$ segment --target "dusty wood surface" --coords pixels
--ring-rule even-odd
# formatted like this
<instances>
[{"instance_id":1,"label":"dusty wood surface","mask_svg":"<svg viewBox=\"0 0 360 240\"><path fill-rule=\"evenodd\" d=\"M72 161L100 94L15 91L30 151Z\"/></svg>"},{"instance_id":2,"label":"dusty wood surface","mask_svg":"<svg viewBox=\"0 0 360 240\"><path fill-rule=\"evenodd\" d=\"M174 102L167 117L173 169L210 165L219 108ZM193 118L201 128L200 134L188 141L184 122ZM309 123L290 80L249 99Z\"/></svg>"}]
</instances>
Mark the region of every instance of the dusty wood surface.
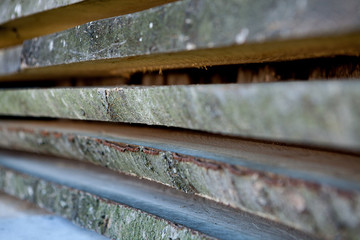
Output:
<instances>
[{"instance_id":1,"label":"dusty wood surface","mask_svg":"<svg viewBox=\"0 0 360 240\"><path fill-rule=\"evenodd\" d=\"M178 127L274 141L285 141L290 143L307 144L347 149L358 151L360 147L359 110L359 81L347 81L313 82L294 82L265 84L231 85L202 85L180 86L148 87L89 88L53 89L2 90L0 94L0 115L49 117L134 123Z\"/></svg>"},{"instance_id":2,"label":"dusty wood surface","mask_svg":"<svg viewBox=\"0 0 360 240\"><path fill-rule=\"evenodd\" d=\"M143 126L96 122L70 121L49 121L1 120L0 125L0 144L3 148L22 150L33 152L58 155L63 157L81 159L80 153L86 154L88 151L66 155L68 151L72 152L75 142L71 141L72 137L94 141L98 144L106 146L107 141L114 143L118 143L120 152L122 145L129 144L164 152L168 151L180 154L217 161L217 162L240 166L260 171L267 171L279 174L350 190L360 190L356 183L360 181L360 167L358 154L350 153L344 153L284 145L280 144L246 140L238 138L181 129L155 128ZM343 184L335 180L344 180ZM57 150L56 144L62 150ZM85 144L86 141L81 141L80 143ZM140 177L144 175L139 173Z\"/></svg>"},{"instance_id":3,"label":"dusty wood surface","mask_svg":"<svg viewBox=\"0 0 360 240\"><path fill-rule=\"evenodd\" d=\"M59 33L30 40L24 43L21 57L23 61L17 68L22 72L19 76L12 71L2 72L3 79L52 77L80 75L82 76L117 75L123 72L149 70L243 63L286 60L338 55L359 55L360 51L359 16L360 2L349 0L340 4L336 1L318 1L290 2L285 0L277 1L267 1L211 0L186 0L169 4L141 12L118 17L91 22Z\"/></svg>"},{"instance_id":4,"label":"dusty wood surface","mask_svg":"<svg viewBox=\"0 0 360 240\"><path fill-rule=\"evenodd\" d=\"M88 165L67 161L62 161L52 158L44 158L4 153L1 159L0 187L8 193L33 202L56 213L64 216L85 227L95 230L112 238L141 239L145 238L156 239L171 239L205 238L198 232L222 239L263 239L294 238L307 239L309 236L279 224L195 196L187 195L175 190L150 182L112 173L108 170ZM259 227L263 231L258 231Z\"/></svg>"},{"instance_id":5,"label":"dusty wood surface","mask_svg":"<svg viewBox=\"0 0 360 240\"><path fill-rule=\"evenodd\" d=\"M108 238L89 230L77 226L66 220L49 212L30 203L0 192L0 239L5 239L18 240L29 239L46 240L50 239L57 240L70 240L74 239L81 240L107 240Z\"/></svg>"},{"instance_id":6,"label":"dusty wood surface","mask_svg":"<svg viewBox=\"0 0 360 240\"><path fill-rule=\"evenodd\" d=\"M9 49L4 49L0 50L0 74L8 72L16 72L20 69L19 68L21 62L19 57L21 53L22 49L21 45L16 47L8 48Z\"/></svg>"},{"instance_id":7,"label":"dusty wood surface","mask_svg":"<svg viewBox=\"0 0 360 240\"><path fill-rule=\"evenodd\" d=\"M359 180L359 157L355 156L253 142L189 132L171 130L151 129L140 127L129 127L118 125L110 126L105 124L71 123L26 122L12 123L1 122L0 147L5 148L46 154L89 162L117 171L158 182L187 193L192 193L265 217L310 233L329 238L336 235L355 236L359 234L355 229L360 225L358 203L360 191Z\"/></svg>"},{"instance_id":8,"label":"dusty wood surface","mask_svg":"<svg viewBox=\"0 0 360 240\"><path fill-rule=\"evenodd\" d=\"M28 1L20 0L3 0L0 4L0 24L19 18L33 14L56 8L62 7L83 1L84 0L71 0L49 1L44 2L41 0L26 0Z\"/></svg>"},{"instance_id":9,"label":"dusty wood surface","mask_svg":"<svg viewBox=\"0 0 360 240\"><path fill-rule=\"evenodd\" d=\"M64 30L92 21L131 13L143 10L163 4L175 1L175 0L140 0L135 1L129 0L86 0L64 0L52 1L30 0L4 0L0 2L0 47L7 47L12 45L21 44L24 40Z\"/></svg>"}]
</instances>

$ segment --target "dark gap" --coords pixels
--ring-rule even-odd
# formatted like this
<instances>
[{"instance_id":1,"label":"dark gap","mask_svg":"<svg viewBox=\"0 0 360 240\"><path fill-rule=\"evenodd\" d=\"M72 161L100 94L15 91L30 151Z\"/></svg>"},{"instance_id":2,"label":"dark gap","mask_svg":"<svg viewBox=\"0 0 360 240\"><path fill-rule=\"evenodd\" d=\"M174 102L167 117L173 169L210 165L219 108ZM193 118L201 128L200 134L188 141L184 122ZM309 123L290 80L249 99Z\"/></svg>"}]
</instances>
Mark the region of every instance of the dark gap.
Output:
<instances>
[{"instance_id":1,"label":"dark gap","mask_svg":"<svg viewBox=\"0 0 360 240\"><path fill-rule=\"evenodd\" d=\"M321 58L300 60L277 62L244 64L217 66L208 67L199 69L195 68L177 69L148 72L137 72L132 74L105 78L101 77L89 78L77 77L56 79L40 80L14 81L0 82L0 88L42 88L65 87L126 86L151 86L174 85L205 84L249 83L288 81L298 80L302 81L317 80L342 79L360 79L360 57L348 56L337 56L335 57Z\"/></svg>"},{"instance_id":2,"label":"dark gap","mask_svg":"<svg viewBox=\"0 0 360 240\"><path fill-rule=\"evenodd\" d=\"M252 64L217 66L204 69L188 69L166 70L161 73L157 72L150 72L144 73L138 72L131 75L127 78L123 77L111 78L76 78L51 81L34 81L11 83L10 82L4 83L4 87L65 87L88 86L106 86L129 85L175 85L225 83L237 83L266 82L296 80L304 80L342 78L355 78L360 76L360 66L356 57L350 57L340 56L333 58L299 60L287 62L283 62Z\"/></svg>"}]
</instances>

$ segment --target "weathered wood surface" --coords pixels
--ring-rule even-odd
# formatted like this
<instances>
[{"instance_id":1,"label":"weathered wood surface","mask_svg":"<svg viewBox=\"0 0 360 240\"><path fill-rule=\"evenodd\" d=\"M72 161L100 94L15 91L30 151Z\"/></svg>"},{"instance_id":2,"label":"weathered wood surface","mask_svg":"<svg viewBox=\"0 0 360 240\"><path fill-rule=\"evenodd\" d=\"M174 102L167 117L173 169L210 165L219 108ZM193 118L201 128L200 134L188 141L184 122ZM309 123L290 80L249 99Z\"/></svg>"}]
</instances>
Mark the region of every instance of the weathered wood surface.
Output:
<instances>
[{"instance_id":1,"label":"weathered wood surface","mask_svg":"<svg viewBox=\"0 0 360 240\"><path fill-rule=\"evenodd\" d=\"M62 7L84 1L82 0L67 0L51 1L47 1L43 2L42 0L26 0L28 1L20 0L2 0L0 4L0 25L11 20L19 18L33 14L49 10L56 8Z\"/></svg>"},{"instance_id":2,"label":"weathered wood surface","mask_svg":"<svg viewBox=\"0 0 360 240\"><path fill-rule=\"evenodd\" d=\"M360 55L360 46L359 1L347 0L339 4L336 0L302 1L273 1L263 0L259 1L223 0L184 0L133 14L91 22L65 31L24 42L21 58L23 62L17 69L23 73L18 75L13 71L3 72L2 79L54 77L78 75L85 76L116 75L122 72L216 65L299 59L314 57L341 55Z\"/></svg>"},{"instance_id":3,"label":"weathered wood surface","mask_svg":"<svg viewBox=\"0 0 360 240\"><path fill-rule=\"evenodd\" d=\"M358 107L360 103L359 93L360 81L346 81L314 82L295 82L264 84L231 85L203 85L147 87L89 88L51 89L4 90L0 91L0 114L4 116L32 116L134 123L178 127L274 141L285 141L290 143L309 144L347 149L358 151L360 147L360 130L359 126L360 112Z\"/></svg>"},{"instance_id":4,"label":"weathered wood surface","mask_svg":"<svg viewBox=\"0 0 360 240\"><path fill-rule=\"evenodd\" d=\"M18 47L7 48L9 49L4 49L0 50L0 74L5 73L10 71L13 72L17 72L21 62L19 56L21 55L22 47L20 46L16 46Z\"/></svg>"},{"instance_id":5,"label":"weathered wood surface","mask_svg":"<svg viewBox=\"0 0 360 240\"><path fill-rule=\"evenodd\" d=\"M83 240L87 239L92 240L108 240L108 238L89 230L76 226L70 222L60 217L50 213L26 201L23 201L0 192L0 222L1 228L0 235L0 239L22 240L27 239L46 240L50 239L57 240L67 240L72 239Z\"/></svg>"},{"instance_id":6,"label":"weathered wood surface","mask_svg":"<svg viewBox=\"0 0 360 240\"><path fill-rule=\"evenodd\" d=\"M35 203L42 207L72 220L81 226L92 229L112 238L131 239L142 239L146 238L155 239L192 239L207 238L202 234L222 239L307 239L311 237L295 230L284 226L244 212L235 210L220 204L194 196L184 194L178 191L147 181L112 173L108 170L84 164L50 158L42 158L29 155L21 155L2 152L0 160L1 169L0 186L5 192ZM263 231L258 231L259 227Z\"/></svg>"},{"instance_id":7,"label":"weathered wood surface","mask_svg":"<svg viewBox=\"0 0 360 240\"><path fill-rule=\"evenodd\" d=\"M68 125L56 122L51 125L45 122L26 124L26 122L12 123L1 122L0 144L2 148L40 153L89 162L117 171L158 182L187 193L192 193L262 216L269 218L312 234L330 238L336 235L356 236L360 233L356 229L360 224L358 202L360 194L359 157L355 156L260 143L254 143L228 138L222 138L167 130L159 131L144 128L128 127L117 125L111 127L101 124L72 123Z\"/></svg>"},{"instance_id":8,"label":"weathered wood surface","mask_svg":"<svg viewBox=\"0 0 360 240\"><path fill-rule=\"evenodd\" d=\"M41 153L82 160L97 159L94 155L89 158L83 155L98 153L95 151L87 152L86 140L102 147L107 146L119 151L129 151L129 146L137 146L134 151L140 155L141 146L147 154L159 155L158 151L172 153L189 156L189 160L193 158L206 159L221 163L244 167L259 171L267 171L281 175L332 186L342 189L352 190L360 190L358 183L360 179L358 172L360 172L359 156L349 153L338 153L331 151L318 150L291 146L285 146L281 144L252 141L221 135L211 134L181 129L156 128L121 124L112 124L97 122L71 121L49 121L1 120L0 125L0 146L4 148ZM132 170L139 177L146 177L146 174ZM102 162L99 157L99 164L104 164L108 161ZM113 164L114 170L121 170L116 168L116 164ZM116 159L115 156L108 159ZM129 165L137 165L135 162ZM82 140L77 143L78 138ZM79 147L79 152L75 149Z\"/></svg>"},{"instance_id":9,"label":"weathered wood surface","mask_svg":"<svg viewBox=\"0 0 360 240\"><path fill-rule=\"evenodd\" d=\"M77 0L61 0L53 1L31 0L1 0L0 5L0 48L18 44L21 44L24 40L60 31L92 21L127 14L146 9L163 4L175 1L176 0L139 0L135 1L129 0Z\"/></svg>"}]
</instances>

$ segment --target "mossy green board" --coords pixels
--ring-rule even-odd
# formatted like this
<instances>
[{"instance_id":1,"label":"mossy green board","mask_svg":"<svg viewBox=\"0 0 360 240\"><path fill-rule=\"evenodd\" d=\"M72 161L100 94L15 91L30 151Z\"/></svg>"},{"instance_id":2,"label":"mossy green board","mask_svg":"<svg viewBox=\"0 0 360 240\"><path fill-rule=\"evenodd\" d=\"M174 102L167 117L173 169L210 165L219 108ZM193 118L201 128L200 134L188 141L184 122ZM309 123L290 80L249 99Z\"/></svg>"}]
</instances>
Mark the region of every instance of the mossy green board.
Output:
<instances>
[{"instance_id":1,"label":"mossy green board","mask_svg":"<svg viewBox=\"0 0 360 240\"><path fill-rule=\"evenodd\" d=\"M282 238L311 239L309 235L277 223L192 195L188 195L145 180L139 180L132 177L116 174L103 168L50 158L35 157L30 155L2 154L0 160L0 189L7 193L32 202L59 215L66 217L79 225L96 231L113 239L207 239L211 238L226 239L243 239L247 240L260 239L277 239Z\"/></svg>"},{"instance_id":2,"label":"mossy green board","mask_svg":"<svg viewBox=\"0 0 360 240\"><path fill-rule=\"evenodd\" d=\"M313 82L286 82L266 84L195 85L181 86L143 87L91 88L48 89L6 90L0 90L0 115L5 116L26 116L59 118L134 123L184 128L266 140L350 149L358 151L360 147L360 99L359 95L360 87L360 81L339 81Z\"/></svg>"}]
</instances>

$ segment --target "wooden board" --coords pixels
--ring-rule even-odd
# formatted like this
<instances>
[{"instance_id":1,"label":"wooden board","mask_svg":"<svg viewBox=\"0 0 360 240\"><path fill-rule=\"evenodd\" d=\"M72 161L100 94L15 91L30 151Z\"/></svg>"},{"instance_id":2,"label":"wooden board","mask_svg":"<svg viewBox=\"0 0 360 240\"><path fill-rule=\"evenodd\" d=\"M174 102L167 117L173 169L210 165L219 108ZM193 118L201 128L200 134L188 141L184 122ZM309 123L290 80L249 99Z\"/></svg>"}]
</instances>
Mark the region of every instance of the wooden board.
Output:
<instances>
[{"instance_id":1,"label":"wooden board","mask_svg":"<svg viewBox=\"0 0 360 240\"><path fill-rule=\"evenodd\" d=\"M86 144L86 140L98 141L99 147L106 144L106 140L123 145L130 144L159 150L164 152L168 151L200 158L211 159L218 162L245 167L260 171L265 171L288 176L350 190L360 190L357 184L360 180L360 176L357 174L360 170L359 156L354 153L347 153L305 148L297 146L288 146L281 144L256 141L226 136L172 128L154 128L145 126L98 122L53 120L42 121L16 120L0 120L0 145L8 149L21 150L55 155L70 158L83 159L85 152L79 152L70 147L76 143L70 141L72 137L79 138L80 143ZM147 174L139 173L140 178ZM344 180L343 184L335 181ZM90 159L96 159L93 155Z\"/></svg>"},{"instance_id":2,"label":"wooden board","mask_svg":"<svg viewBox=\"0 0 360 240\"><path fill-rule=\"evenodd\" d=\"M8 193L35 203L69 219L81 226L98 232L113 239L177 239L273 239L296 237L296 239L307 239L311 237L288 227L236 210L196 196L190 196L157 184L113 173L105 169L101 169L88 165L38 156L9 154L2 152L0 159L0 189ZM263 231L258 231L259 227Z\"/></svg>"},{"instance_id":3,"label":"wooden board","mask_svg":"<svg viewBox=\"0 0 360 240\"><path fill-rule=\"evenodd\" d=\"M359 234L356 229L360 221L344 222L343 219L355 219L360 214L357 209L360 192L360 160L360 156L249 141L234 138L189 131L100 123L49 121L0 121L0 147L13 150L27 151L88 162L119 172L158 182L189 194L196 194L242 210L265 217L310 233L329 238L335 235L354 235ZM340 201L345 211L340 211L335 203ZM328 216L330 212L336 212L336 215Z\"/></svg>"},{"instance_id":4,"label":"wooden board","mask_svg":"<svg viewBox=\"0 0 360 240\"><path fill-rule=\"evenodd\" d=\"M20 0L1 0L0 5L0 48L7 47L12 45L21 44L24 40L61 31L79 25L92 21L136 12L163 4L175 1L176 0L139 0L135 1L129 0L61 0L53 1L31 0L24 1Z\"/></svg>"},{"instance_id":5,"label":"wooden board","mask_svg":"<svg viewBox=\"0 0 360 240\"><path fill-rule=\"evenodd\" d=\"M359 95L360 81L301 82L288 82L265 84L193 85L181 86L146 87L88 88L51 89L6 90L0 91L0 115L5 116L31 116L133 123L177 127L258 139L319 146L359 151L360 135L358 122L360 118L359 105Z\"/></svg>"},{"instance_id":6,"label":"wooden board","mask_svg":"<svg viewBox=\"0 0 360 240\"><path fill-rule=\"evenodd\" d=\"M358 56L360 52L360 33L359 16L360 2L353 0L347 0L341 4L334 0L305 1L301 4L295 1L267 1L211 0L186 0L165 5L152 9L123 16L91 22L65 31L27 41L23 44L17 71L3 71L0 80L33 78L31 79L78 76L113 76L128 72L217 65L288 60L339 55L347 55Z\"/></svg>"},{"instance_id":7,"label":"wooden board","mask_svg":"<svg viewBox=\"0 0 360 240\"><path fill-rule=\"evenodd\" d=\"M0 235L0 239L23 240L24 238L28 239L47 240L50 238L54 240L76 239L81 240L87 239L92 240L108 240L105 237L92 231L79 227L61 217L53 215L43 209L31 204L27 201L22 201L17 198L4 194L0 191L0 222L1 228Z\"/></svg>"}]
</instances>

